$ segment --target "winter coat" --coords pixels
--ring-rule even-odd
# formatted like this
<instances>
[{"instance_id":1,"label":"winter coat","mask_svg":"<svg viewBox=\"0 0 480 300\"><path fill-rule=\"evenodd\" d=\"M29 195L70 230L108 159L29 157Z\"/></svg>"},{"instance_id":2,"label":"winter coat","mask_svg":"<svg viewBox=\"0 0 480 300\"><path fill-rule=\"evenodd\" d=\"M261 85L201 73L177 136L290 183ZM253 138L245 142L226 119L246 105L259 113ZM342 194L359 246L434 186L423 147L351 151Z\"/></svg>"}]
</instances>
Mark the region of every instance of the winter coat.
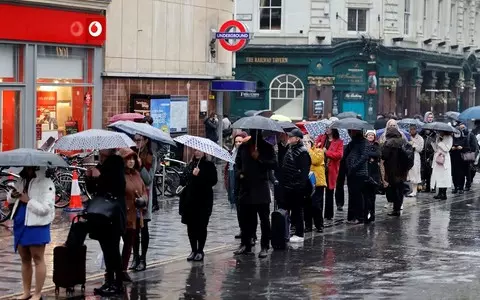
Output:
<instances>
[{"instance_id":1,"label":"winter coat","mask_svg":"<svg viewBox=\"0 0 480 300\"><path fill-rule=\"evenodd\" d=\"M325 153L325 157L327 158L326 169L328 181L327 183L330 190L335 189L338 175L339 175L339 171L342 158L344 155L344 147L343 140L339 139L333 139L330 143L329 147ZM316 143L320 148L324 148L326 144L327 135L323 135L316 139Z\"/></svg>"},{"instance_id":2,"label":"winter coat","mask_svg":"<svg viewBox=\"0 0 480 300\"><path fill-rule=\"evenodd\" d=\"M391 185L407 181L408 169L408 163L402 154L402 146L407 143L396 129L396 135L390 135L388 132L387 134L385 142L382 147L382 152L381 157L383 161L384 179L387 183Z\"/></svg>"},{"instance_id":3,"label":"winter coat","mask_svg":"<svg viewBox=\"0 0 480 300\"><path fill-rule=\"evenodd\" d=\"M412 146L414 149L414 166L409 170L407 178L408 181L414 184L417 184L422 182L421 175L421 158L420 154L423 150L424 146L424 141L422 137L418 134L414 137L412 135L411 142Z\"/></svg>"},{"instance_id":4,"label":"winter coat","mask_svg":"<svg viewBox=\"0 0 480 300\"><path fill-rule=\"evenodd\" d=\"M310 169L311 163L310 156L306 147L300 142L290 146L284 158L282 166L282 181L280 182L284 188L294 190L304 190L308 181L308 176Z\"/></svg>"},{"instance_id":5,"label":"winter coat","mask_svg":"<svg viewBox=\"0 0 480 300\"><path fill-rule=\"evenodd\" d=\"M206 137L216 143L218 142L218 134L217 129L218 123L210 118L206 118L204 122L205 127L205 131Z\"/></svg>"},{"instance_id":6,"label":"winter coat","mask_svg":"<svg viewBox=\"0 0 480 300\"><path fill-rule=\"evenodd\" d=\"M216 166L204 157L201 160L193 159L186 168L181 179L180 185L185 187L180 197L179 209L179 213L182 217L180 221L184 224L195 224L195 222L203 222L208 221L213 209L213 200L214 196L213 192L213 188L217 183L218 180ZM198 165L199 171L198 177L193 175L193 171Z\"/></svg>"},{"instance_id":7,"label":"winter coat","mask_svg":"<svg viewBox=\"0 0 480 300\"><path fill-rule=\"evenodd\" d=\"M40 170L36 171L36 177L31 180L27 189L27 193L30 200L27 202L26 207L25 226L43 226L52 223L55 217L55 186L51 179L45 176L46 168L40 168ZM9 204L14 204L11 215L14 216L19 204L20 200L11 196L11 191L7 195L7 200ZM24 189L25 184L25 180L21 179L15 185L15 190L21 193Z\"/></svg>"},{"instance_id":8,"label":"winter coat","mask_svg":"<svg viewBox=\"0 0 480 300\"><path fill-rule=\"evenodd\" d=\"M422 168L432 168L432 161L434 153L435 152L432 146L432 143L435 143L436 139L436 133L433 131L427 130L423 130L420 134L422 137L424 141L424 145L423 150L420 154L421 158Z\"/></svg>"},{"instance_id":9,"label":"winter coat","mask_svg":"<svg viewBox=\"0 0 480 300\"><path fill-rule=\"evenodd\" d=\"M236 170L236 181L238 185L238 200L240 204L261 204L270 203L271 199L269 183L270 171L275 169L277 167L277 163L273 146L269 144L261 138L256 138L252 137L248 142L244 143L239 147L235 162ZM255 150L255 144L260 155L256 161L252 156L252 154Z\"/></svg>"},{"instance_id":10,"label":"winter coat","mask_svg":"<svg viewBox=\"0 0 480 300\"><path fill-rule=\"evenodd\" d=\"M368 168L369 182L375 185L381 185L380 162L381 150L379 145L377 141L372 143L368 142L366 151L368 156Z\"/></svg>"},{"instance_id":11,"label":"winter coat","mask_svg":"<svg viewBox=\"0 0 480 300\"><path fill-rule=\"evenodd\" d=\"M366 150L368 142L363 136L351 138L353 139L347 146L345 158L346 170L347 178L354 178L360 180L368 180L368 166L367 162L368 160L368 155Z\"/></svg>"},{"instance_id":12,"label":"winter coat","mask_svg":"<svg viewBox=\"0 0 480 300\"><path fill-rule=\"evenodd\" d=\"M435 152L433 158L432 165L431 186L438 188L450 188L452 185L451 168L451 164L450 151L453 144L453 140L452 136L447 135L442 137L438 136L435 143L431 144ZM440 154L444 155L445 159L443 165L437 163L437 158Z\"/></svg>"},{"instance_id":13,"label":"winter coat","mask_svg":"<svg viewBox=\"0 0 480 300\"><path fill-rule=\"evenodd\" d=\"M311 162L310 171L314 173L316 181L316 187L322 187L326 186L325 169L325 162L324 153L323 149L316 148L312 148L308 150L310 156Z\"/></svg>"}]
</instances>

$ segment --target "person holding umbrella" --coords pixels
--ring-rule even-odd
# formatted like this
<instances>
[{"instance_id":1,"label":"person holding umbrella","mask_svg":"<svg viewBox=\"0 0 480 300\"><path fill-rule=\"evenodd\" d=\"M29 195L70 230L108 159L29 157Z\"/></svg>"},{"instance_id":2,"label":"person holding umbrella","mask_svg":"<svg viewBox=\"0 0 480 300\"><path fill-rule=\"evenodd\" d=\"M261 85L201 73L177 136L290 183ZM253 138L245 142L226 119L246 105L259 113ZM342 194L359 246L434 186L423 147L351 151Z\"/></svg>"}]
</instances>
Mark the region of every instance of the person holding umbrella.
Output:
<instances>
[{"instance_id":1,"label":"person holding umbrella","mask_svg":"<svg viewBox=\"0 0 480 300\"><path fill-rule=\"evenodd\" d=\"M452 179L454 187L453 194L457 193L462 194L464 193L464 188L466 182L468 185L469 169L469 161L464 160L464 155L470 151L470 146L468 138L469 131L465 132L457 125L458 132L453 133L453 144L450 153L452 172ZM467 177L467 181L465 180Z\"/></svg>"}]
</instances>

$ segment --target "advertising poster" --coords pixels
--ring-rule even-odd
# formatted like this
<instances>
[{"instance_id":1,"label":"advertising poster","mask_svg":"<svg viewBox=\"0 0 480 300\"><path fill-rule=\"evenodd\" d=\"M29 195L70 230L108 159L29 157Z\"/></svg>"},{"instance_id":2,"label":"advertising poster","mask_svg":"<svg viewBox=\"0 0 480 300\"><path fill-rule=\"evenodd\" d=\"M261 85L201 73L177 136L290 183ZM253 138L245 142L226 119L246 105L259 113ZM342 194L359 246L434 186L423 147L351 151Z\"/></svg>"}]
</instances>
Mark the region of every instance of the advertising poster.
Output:
<instances>
[{"instance_id":1,"label":"advertising poster","mask_svg":"<svg viewBox=\"0 0 480 300\"><path fill-rule=\"evenodd\" d=\"M377 81L376 72L374 71L370 71L368 74L368 87L367 94L372 95L378 94L377 93Z\"/></svg>"},{"instance_id":2,"label":"advertising poster","mask_svg":"<svg viewBox=\"0 0 480 300\"><path fill-rule=\"evenodd\" d=\"M321 116L319 115L323 115L324 111L324 100L315 100L314 99L313 104L314 115Z\"/></svg>"},{"instance_id":3,"label":"advertising poster","mask_svg":"<svg viewBox=\"0 0 480 300\"><path fill-rule=\"evenodd\" d=\"M152 98L150 102L150 113L153 120L153 126L162 130L168 133L170 130L171 105L169 98L165 98L159 99Z\"/></svg>"},{"instance_id":4,"label":"advertising poster","mask_svg":"<svg viewBox=\"0 0 480 300\"><path fill-rule=\"evenodd\" d=\"M170 133L178 133L187 132L188 122L188 96L171 96L171 105L170 128Z\"/></svg>"},{"instance_id":5,"label":"advertising poster","mask_svg":"<svg viewBox=\"0 0 480 300\"><path fill-rule=\"evenodd\" d=\"M55 91L37 91L37 117L39 117L48 113L50 117L55 118L57 99L57 92Z\"/></svg>"}]
</instances>

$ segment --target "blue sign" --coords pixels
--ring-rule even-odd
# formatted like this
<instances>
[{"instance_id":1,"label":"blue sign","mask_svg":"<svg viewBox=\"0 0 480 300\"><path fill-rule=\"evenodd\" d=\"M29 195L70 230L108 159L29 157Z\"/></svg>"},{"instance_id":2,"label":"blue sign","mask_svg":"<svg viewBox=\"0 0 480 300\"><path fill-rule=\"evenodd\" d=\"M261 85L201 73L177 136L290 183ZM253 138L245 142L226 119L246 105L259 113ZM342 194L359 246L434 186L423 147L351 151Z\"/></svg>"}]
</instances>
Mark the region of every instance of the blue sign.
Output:
<instances>
[{"instance_id":1,"label":"blue sign","mask_svg":"<svg viewBox=\"0 0 480 300\"><path fill-rule=\"evenodd\" d=\"M211 91L220 92L256 92L256 82L252 81L232 80L213 80L211 86Z\"/></svg>"},{"instance_id":2,"label":"blue sign","mask_svg":"<svg viewBox=\"0 0 480 300\"><path fill-rule=\"evenodd\" d=\"M160 129L165 132L169 133L170 124L171 110L171 106L170 99L153 99L152 97L150 104L150 113L153 120L153 126Z\"/></svg>"}]
</instances>

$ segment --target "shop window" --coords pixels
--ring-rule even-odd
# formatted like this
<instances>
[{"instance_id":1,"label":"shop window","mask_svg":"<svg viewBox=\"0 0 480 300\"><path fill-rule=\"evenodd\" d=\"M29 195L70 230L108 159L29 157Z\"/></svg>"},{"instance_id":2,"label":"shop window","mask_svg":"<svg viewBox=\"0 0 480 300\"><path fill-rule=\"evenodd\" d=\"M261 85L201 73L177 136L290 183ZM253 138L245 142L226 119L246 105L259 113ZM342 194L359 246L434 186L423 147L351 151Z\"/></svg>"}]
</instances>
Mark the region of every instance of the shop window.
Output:
<instances>
[{"instance_id":1,"label":"shop window","mask_svg":"<svg viewBox=\"0 0 480 300\"><path fill-rule=\"evenodd\" d=\"M23 82L23 65L24 49L23 45L7 44L0 44L0 83Z\"/></svg>"},{"instance_id":2,"label":"shop window","mask_svg":"<svg viewBox=\"0 0 480 300\"><path fill-rule=\"evenodd\" d=\"M89 87L55 86L48 86L42 85L37 88L37 132L42 133L37 135L37 146L40 147L51 137L55 139L65 135L91 128L92 113L90 105L87 105L85 98L93 94L93 89Z\"/></svg>"},{"instance_id":3,"label":"shop window","mask_svg":"<svg viewBox=\"0 0 480 300\"><path fill-rule=\"evenodd\" d=\"M301 120L303 117L304 91L304 86L301 80L296 76L288 74L284 74L273 79L270 85L270 108L274 113L287 116L295 120Z\"/></svg>"},{"instance_id":4,"label":"shop window","mask_svg":"<svg viewBox=\"0 0 480 300\"><path fill-rule=\"evenodd\" d=\"M408 36L410 33L410 25L411 9L410 0L405 0L404 17L404 35Z\"/></svg>"},{"instance_id":5,"label":"shop window","mask_svg":"<svg viewBox=\"0 0 480 300\"><path fill-rule=\"evenodd\" d=\"M348 31L351 32L366 32L367 30L367 10L365 9L348 9Z\"/></svg>"},{"instance_id":6,"label":"shop window","mask_svg":"<svg viewBox=\"0 0 480 300\"><path fill-rule=\"evenodd\" d=\"M282 8L282 0L260 0L260 30L281 30Z\"/></svg>"},{"instance_id":7,"label":"shop window","mask_svg":"<svg viewBox=\"0 0 480 300\"><path fill-rule=\"evenodd\" d=\"M75 83L93 83L93 49L89 49L76 47L52 46L41 45L37 47L37 83L43 83L66 84Z\"/></svg>"},{"instance_id":8,"label":"shop window","mask_svg":"<svg viewBox=\"0 0 480 300\"><path fill-rule=\"evenodd\" d=\"M20 116L21 92L18 90L8 90L0 90L1 121L1 151L13 150L20 147L20 134L21 130L20 121Z\"/></svg>"}]
</instances>

